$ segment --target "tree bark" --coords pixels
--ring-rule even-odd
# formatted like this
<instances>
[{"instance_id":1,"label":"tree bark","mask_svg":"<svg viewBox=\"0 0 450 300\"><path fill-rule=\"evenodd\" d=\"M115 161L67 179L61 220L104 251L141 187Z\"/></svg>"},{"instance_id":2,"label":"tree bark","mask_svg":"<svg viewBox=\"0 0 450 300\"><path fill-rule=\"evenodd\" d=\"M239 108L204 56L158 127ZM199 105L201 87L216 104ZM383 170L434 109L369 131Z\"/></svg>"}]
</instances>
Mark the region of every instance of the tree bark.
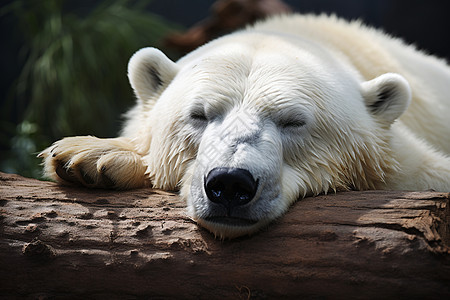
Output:
<instances>
[{"instance_id":1,"label":"tree bark","mask_svg":"<svg viewBox=\"0 0 450 300\"><path fill-rule=\"evenodd\" d=\"M450 295L450 217L449 193L389 191L346 192L303 199L292 206L287 214L254 236L228 241L217 240L207 231L199 227L185 214L185 205L175 193L146 189L125 191L92 190L81 188L60 186L54 183L25 178L15 175L0 173L0 298L99 298L120 299L153 298L217 299L328 298L336 299L407 298L448 299Z\"/></svg>"}]
</instances>

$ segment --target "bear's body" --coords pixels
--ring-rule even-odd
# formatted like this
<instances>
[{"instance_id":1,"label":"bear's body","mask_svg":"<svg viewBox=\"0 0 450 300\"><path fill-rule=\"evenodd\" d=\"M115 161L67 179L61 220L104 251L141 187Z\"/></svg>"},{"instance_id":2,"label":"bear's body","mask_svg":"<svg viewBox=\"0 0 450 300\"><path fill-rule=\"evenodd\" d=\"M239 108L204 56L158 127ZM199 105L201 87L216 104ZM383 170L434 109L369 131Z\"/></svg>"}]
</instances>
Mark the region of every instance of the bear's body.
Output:
<instances>
[{"instance_id":1,"label":"bear's body","mask_svg":"<svg viewBox=\"0 0 450 300\"><path fill-rule=\"evenodd\" d=\"M126 188L149 186L165 189L181 188L181 196L186 199L190 214L201 224L220 236L232 237L253 232L282 214L297 198L332 191L355 189L450 190L450 69L446 64L378 31L332 17L295 15L274 18L208 43L174 63L154 48L142 49L131 58L128 70L130 81L139 99L137 105L130 111L121 137L114 139L99 139L92 137L76 137L63 139L41 153L45 160L45 173L56 180L81 183L87 186Z\"/></svg>"}]
</instances>

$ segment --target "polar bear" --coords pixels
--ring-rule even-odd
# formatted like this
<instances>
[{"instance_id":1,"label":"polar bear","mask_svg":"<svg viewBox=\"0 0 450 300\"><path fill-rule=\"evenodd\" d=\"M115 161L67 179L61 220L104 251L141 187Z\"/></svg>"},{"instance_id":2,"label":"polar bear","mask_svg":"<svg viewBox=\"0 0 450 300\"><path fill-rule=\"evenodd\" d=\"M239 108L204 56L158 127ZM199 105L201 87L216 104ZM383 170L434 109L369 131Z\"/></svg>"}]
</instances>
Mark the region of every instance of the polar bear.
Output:
<instances>
[{"instance_id":1,"label":"polar bear","mask_svg":"<svg viewBox=\"0 0 450 300\"><path fill-rule=\"evenodd\" d=\"M294 201L303 197L345 190L389 189L450 191L450 67L443 61L423 53L397 39L357 22L348 22L333 16L292 15L275 17L213 41L188 54L175 63L155 48L143 48L133 55L128 66L129 79L138 99L136 106L129 111L120 138L102 139L90 136L64 138L39 154L44 160L45 174L57 181L87 186L125 189L144 187L177 190L186 201L189 214L200 224L221 238L231 238L253 233L284 213Z\"/></svg>"}]
</instances>

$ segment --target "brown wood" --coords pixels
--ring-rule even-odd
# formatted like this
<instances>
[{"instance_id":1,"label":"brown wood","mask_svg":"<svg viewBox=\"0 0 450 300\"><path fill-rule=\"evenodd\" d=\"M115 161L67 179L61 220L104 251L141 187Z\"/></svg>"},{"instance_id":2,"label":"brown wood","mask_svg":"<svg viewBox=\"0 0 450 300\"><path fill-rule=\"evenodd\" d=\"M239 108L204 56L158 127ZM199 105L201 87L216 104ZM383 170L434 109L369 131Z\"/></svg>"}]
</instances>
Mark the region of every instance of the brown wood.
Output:
<instances>
[{"instance_id":1,"label":"brown wood","mask_svg":"<svg viewBox=\"0 0 450 300\"><path fill-rule=\"evenodd\" d=\"M448 299L450 295L450 216L449 193L385 191L348 192L303 199L295 204L285 216L254 236L228 241L217 240L208 232L198 227L185 213L184 204L175 194L148 189L125 191L111 191L59 186L53 183L28 179L15 175L0 173L0 298L97 298L120 299L151 298L242 299L307 298L358 299L407 298Z\"/></svg>"}]
</instances>

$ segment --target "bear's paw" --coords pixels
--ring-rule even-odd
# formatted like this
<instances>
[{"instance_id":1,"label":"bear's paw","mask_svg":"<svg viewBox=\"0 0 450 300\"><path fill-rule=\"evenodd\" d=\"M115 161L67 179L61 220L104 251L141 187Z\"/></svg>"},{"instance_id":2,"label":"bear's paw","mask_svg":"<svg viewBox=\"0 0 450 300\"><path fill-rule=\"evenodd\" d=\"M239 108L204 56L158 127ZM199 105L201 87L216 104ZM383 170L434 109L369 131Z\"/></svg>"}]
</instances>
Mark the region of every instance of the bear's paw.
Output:
<instances>
[{"instance_id":1,"label":"bear's paw","mask_svg":"<svg viewBox=\"0 0 450 300\"><path fill-rule=\"evenodd\" d=\"M38 156L44 159L44 176L63 183L80 184L89 187L127 189L147 186L149 180L145 174L146 168L140 155L134 149L134 147L126 138L102 139L90 136L82 136L78 137L71 137L65 138L56 142L50 147L41 152Z\"/></svg>"}]
</instances>

